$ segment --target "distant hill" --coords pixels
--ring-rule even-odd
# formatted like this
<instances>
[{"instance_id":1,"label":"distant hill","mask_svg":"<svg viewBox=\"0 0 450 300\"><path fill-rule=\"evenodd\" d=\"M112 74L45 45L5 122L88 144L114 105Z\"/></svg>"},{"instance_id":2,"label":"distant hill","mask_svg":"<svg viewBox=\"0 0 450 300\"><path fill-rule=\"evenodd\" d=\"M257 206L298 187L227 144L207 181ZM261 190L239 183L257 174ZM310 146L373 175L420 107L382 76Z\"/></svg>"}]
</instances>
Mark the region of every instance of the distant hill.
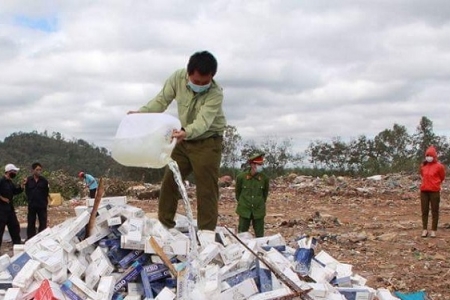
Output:
<instances>
[{"instance_id":1,"label":"distant hill","mask_svg":"<svg viewBox=\"0 0 450 300\"><path fill-rule=\"evenodd\" d=\"M37 161L41 163L46 171L52 171L61 170L76 177L79 171L84 171L96 177L108 177L134 181L155 182L161 180L163 173L163 169L152 169L124 167L113 160L106 148L96 146L81 139L68 141L64 139L60 133L52 133L50 137L46 132L42 133L34 132L28 133L18 132L6 137L3 142L0 142L0 167L2 168L8 163L12 163L28 172L32 163Z\"/></svg>"}]
</instances>

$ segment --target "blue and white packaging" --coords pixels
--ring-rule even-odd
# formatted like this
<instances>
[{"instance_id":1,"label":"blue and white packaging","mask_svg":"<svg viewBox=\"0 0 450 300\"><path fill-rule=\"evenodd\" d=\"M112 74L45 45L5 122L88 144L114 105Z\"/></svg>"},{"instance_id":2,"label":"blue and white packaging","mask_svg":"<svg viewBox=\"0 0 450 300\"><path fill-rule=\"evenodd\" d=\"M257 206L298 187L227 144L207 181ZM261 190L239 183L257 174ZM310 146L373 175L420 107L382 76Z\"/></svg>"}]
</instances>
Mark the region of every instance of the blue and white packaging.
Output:
<instances>
[{"instance_id":1,"label":"blue and white packaging","mask_svg":"<svg viewBox=\"0 0 450 300\"><path fill-rule=\"evenodd\" d=\"M372 300L375 294L375 292L371 289L367 287L360 287L346 288L338 287L336 288L340 294L344 295L347 300Z\"/></svg>"},{"instance_id":2,"label":"blue and white packaging","mask_svg":"<svg viewBox=\"0 0 450 300\"><path fill-rule=\"evenodd\" d=\"M127 283L134 279L139 275L143 268L141 264L138 262L134 262L125 272L121 277L116 283L114 289L115 292L117 292L121 289L127 285Z\"/></svg>"},{"instance_id":3,"label":"blue and white packaging","mask_svg":"<svg viewBox=\"0 0 450 300\"><path fill-rule=\"evenodd\" d=\"M17 275L20 271L31 258L25 251L24 253L23 253L11 262L11 263L7 268L7 269L13 278Z\"/></svg>"},{"instance_id":4,"label":"blue and white packaging","mask_svg":"<svg viewBox=\"0 0 450 300\"><path fill-rule=\"evenodd\" d=\"M300 238L297 242L299 247L296 251L294 255L294 259L295 261L294 266L294 270L302 276L307 276L309 273L311 265L311 261L314 256L314 250L317 243L316 239L312 237L307 237L305 236Z\"/></svg>"},{"instance_id":5,"label":"blue and white packaging","mask_svg":"<svg viewBox=\"0 0 450 300\"><path fill-rule=\"evenodd\" d=\"M136 258L143 254L143 251L139 250L134 250L129 253L123 258L119 261L119 265L123 268L127 268L132 262L136 260Z\"/></svg>"},{"instance_id":6,"label":"blue and white packaging","mask_svg":"<svg viewBox=\"0 0 450 300\"><path fill-rule=\"evenodd\" d=\"M151 284L148 279L147 273L143 270L142 270L140 274L142 283L144 290L145 297L150 299L154 298L153 292L152 289Z\"/></svg>"},{"instance_id":7,"label":"blue and white packaging","mask_svg":"<svg viewBox=\"0 0 450 300\"><path fill-rule=\"evenodd\" d=\"M248 299L253 295L257 294L259 292L256 284L254 278L248 278L239 284L232 287L224 291L220 294L220 300L239 299ZM236 298L236 295L239 295L239 298Z\"/></svg>"}]
</instances>

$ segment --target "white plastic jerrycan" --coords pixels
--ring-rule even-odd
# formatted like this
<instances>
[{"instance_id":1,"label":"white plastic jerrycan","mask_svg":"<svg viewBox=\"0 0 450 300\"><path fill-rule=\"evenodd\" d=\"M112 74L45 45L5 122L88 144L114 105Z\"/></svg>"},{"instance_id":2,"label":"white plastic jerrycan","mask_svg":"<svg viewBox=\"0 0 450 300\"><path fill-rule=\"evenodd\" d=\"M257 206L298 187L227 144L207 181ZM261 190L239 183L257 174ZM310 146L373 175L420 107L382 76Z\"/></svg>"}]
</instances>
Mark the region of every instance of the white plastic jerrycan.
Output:
<instances>
[{"instance_id":1,"label":"white plastic jerrycan","mask_svg":"<svg viewBox=\"0 0 450 300\"><path fill-rule=\"evenodd\" d=\"M168 164L172 151L176 144L176 139L172 139L172 134L173 130L181 130L181 124L178 119L170 115L163 113L135 113L126 115L119 125L112 147L112 157L121 164L126 166L156 168L161 168Z\"/></svg>"}]
</instances>

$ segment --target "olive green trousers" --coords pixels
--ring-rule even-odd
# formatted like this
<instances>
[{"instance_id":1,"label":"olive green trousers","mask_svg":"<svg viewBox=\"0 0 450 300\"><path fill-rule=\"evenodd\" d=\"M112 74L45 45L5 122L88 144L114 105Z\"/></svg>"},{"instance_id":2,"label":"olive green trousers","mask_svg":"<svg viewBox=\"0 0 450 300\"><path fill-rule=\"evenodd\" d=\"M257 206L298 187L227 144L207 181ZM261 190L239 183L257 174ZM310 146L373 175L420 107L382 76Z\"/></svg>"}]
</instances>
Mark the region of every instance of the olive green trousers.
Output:
<instances>
[{"instance_id":1,"label":"olive green trousers","mask_svg":"<svg viewBox=\"0 0 450 300\"><path fill-rule=\"evenodd\" d=\"M177 162L183 181L192 173L195 178L197 201L197 221L198 229L203 230L215 230L217 224L219 191L218 182L222 148L222 138L221 136L207 138L202 140L184 141L176 145L172 153L172 158ZM172 171L167 167L166 168L162 183L158 207L158 217L161 223L169 228L173 228L175 224L174 218L178 207L178 200L181 198L178 187L174 179Z\"/></svg>"},{"instance_id":2,"label":"olive green trousers","mask_svg":"<svg viewBox=\"0 0 450 300\"><path fill-rule=\"evenodd\" d=\"M253 225L253 227L255 234L256 237L263 237L264 235L264 218L256 219L253 218L252 214L250 218L239 217L238 232L246 232L249 230L251 222Z\"/></svg>"}]
</instances>

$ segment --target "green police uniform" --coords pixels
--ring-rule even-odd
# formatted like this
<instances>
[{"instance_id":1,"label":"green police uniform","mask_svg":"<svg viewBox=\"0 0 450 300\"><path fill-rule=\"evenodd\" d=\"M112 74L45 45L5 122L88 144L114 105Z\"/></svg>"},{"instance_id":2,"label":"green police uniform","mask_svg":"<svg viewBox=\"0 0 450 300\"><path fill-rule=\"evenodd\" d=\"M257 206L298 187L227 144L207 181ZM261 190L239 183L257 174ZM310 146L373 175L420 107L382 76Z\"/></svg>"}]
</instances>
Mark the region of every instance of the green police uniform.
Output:
<instances>
[{"instance_id":1,"label":"green police uniform","mask_svg":"<svg viewBox=\"0 0 450 300\"><path fill-rule=\"evenodd\" d=\"M269 191L269 178L263 173L257 173L252 176L249 168L248 170L239 174L236 179L236 186L235 193L237 204L236 212L239 216L238 232L247 232L252 222L255 233L256 237L260 237L264 236L264 218L266 214L266 203Z\"/></svg>"}]
</instances>

